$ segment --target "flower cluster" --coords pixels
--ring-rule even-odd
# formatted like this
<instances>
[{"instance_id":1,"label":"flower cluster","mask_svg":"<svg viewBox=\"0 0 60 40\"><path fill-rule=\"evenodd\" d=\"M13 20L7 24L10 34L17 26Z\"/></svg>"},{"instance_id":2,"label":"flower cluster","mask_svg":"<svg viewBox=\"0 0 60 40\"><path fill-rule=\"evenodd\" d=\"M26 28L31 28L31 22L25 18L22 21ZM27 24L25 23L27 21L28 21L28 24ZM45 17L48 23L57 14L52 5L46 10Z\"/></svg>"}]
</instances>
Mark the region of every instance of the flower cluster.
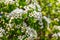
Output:
<instances>
[{"instance_id":1,"label":"flower cluster","mask_svg":"<svg viewBox=\"0 0 60 40\"><path fill-rule=\"evenodd\" d=\"M0 0L0 40L60 40L60 4L59 6L60 2L59 0L46 0L48 1L44 0L46 1L42 0Z\"/></svg>"},{"instance_id":2,"label":"flower cluster","mask_svg":"<svg viewBox=\"0 0 60 40\"><path fill-rule=\"evenodd\" d=\"M1 31L0 35L1 39L5 40L6 39L6 40L24 40L25 39L25 40L33 40L36 39L38 35L37 35L37 29L34 29L33 26L37 27L39 25L40 26L41 23L43 22L41 20L42 20L42 14L41 14L41 9L36 0L32 0L32 2L31 3L27 3L28 4L21 8L22 5L19 7L19 2L18 2L19 0L5 0L4 4L6 6L15 4L17 7L10 12L4 12L2 11L3 12L2 15L1 15L2 17L1 17L1 21L2 23L1 23L1 27L3 25L3 29L2 28L0 28ZM36 24L37 21L39 23L40 22L40 24ZM4 13L6 13L4 14ZM28 22L30 22L28 23ZM34 24L32 25L32 24ZM4 39L4 38L6 38ZM26 0L27 1L27 0ZM23 1L22 1L23 2ZM36 3L35 2L36 2ZM15 4L16 3L16 4ZM18 6L17 6L18 5ZM39 22L38 21L39 21ZM5 36L5 37L4 37ZM4 37L4 38L3 38ZM12 37L12 38L11 38Z\"/></svg>"}]
</instances>

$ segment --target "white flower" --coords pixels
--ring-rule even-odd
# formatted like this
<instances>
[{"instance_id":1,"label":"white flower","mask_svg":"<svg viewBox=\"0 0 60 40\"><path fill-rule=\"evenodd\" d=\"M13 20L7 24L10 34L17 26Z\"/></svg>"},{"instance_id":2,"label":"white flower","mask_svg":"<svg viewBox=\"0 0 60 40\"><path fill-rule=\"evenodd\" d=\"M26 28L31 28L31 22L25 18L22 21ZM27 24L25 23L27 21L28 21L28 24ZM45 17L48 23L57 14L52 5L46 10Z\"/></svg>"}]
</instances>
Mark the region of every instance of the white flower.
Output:
<instances>
[{"instance_id":1,"label":"white flower","mask_svg":"<svg viewBox=\"0 0 60 40\"><path fill-rule=\"evenodd\" d=\"M58 37L56 33L51 36L53 37Z\"/></svg>"},{"instance_id":2,"label":"white flower","mask_svg":"<svg viewBox=\"0 0 60 40\"><path fill-rule=\"evenodd\" d=\"M29 4L31 0L26 0L26 3Z\"/></svg>"},{"instance_id":3,"label":"white flower","mask_svg":"<svg viewBox=\"0 0 60 40\"><path fill-rule=\"evenodd\" d=\"M24 10L22 9L17 8L10 13L24 13Z\"/></svg>"},{"instance_id":4,"label":"white flower","mask_svg":"<svg viewBox=\"0 0 60 40\"><path fill-rule=\"evenodd\" d=\"M20 4L16 3L17 6L20 6L18 5Z\"/></svg>"},{"instance_id":5,"label":"white flower","mask_svg":"<svg viewBox=\"0 0 60 40\"><path fill-rule=\"evenodd\" d=\"M53 20L60 21L58 20L60 19L56 18Z\"/></svg>"},{"instance_id":6,"label":"white flower","mask_svg":"<svg viewBox=\"0 0 60 40\"><path fill-rule=\"evenodd\" d=\"M25 32L29 34L27 35L31 35L29 36L33 38L34 36L36 39L37 35L37 34L35 30L29 27L27 27L26 29L27 31Z\"/></svg>"},{"instance_id":7,"label":"white flower","mask_svg":"<svg viewBox=\"0 0 60 40\"><path fill-rule=\"evenodd\" d=\"M42 16L41 12L34 11L28 15L30 16L28 17L33 17L38 20L40 20Z\"/></svg>"},{"instance_id":8,"label":"white flower","mask_svg":"<svg viewBox=\"0 0 60 40\"><path fill-rule=\"evenodd\" d=\"M27 24L24 22L23 21L23 26L27 27Z\"/></svg>"},{"instance_id":9,"label":"white flower","mask_svg":"<svg viewBox=\"0 0 60 40\"><path fill-rule=\"evenodd\" d=\"M36 9L36 6L33 4L29 4L28 6L29 8Z\"/></svg>"},{"instance_id":10,"label":"white flower","mask_svg":"<svg viewBox=\"0 0 60 40\"><path fill-rule=\"evenodd\" d=\"M24 6L25 12L26 12L31 9L27 6Z\"/></svg>"},{"instance_id":11,"label":"white flower","mask_svg":"<svg viewBox=\"0 0 60 40\"><path fill-rule=\"evenodd\" d=\"M31 8L35 10L36 10L36 6L38 9L38 11L41 11L41 7L39 5L36 0L31 0L31 2L32 3L26 6L23 7L27 10L30 10ZM28 0L26 0L26 1L27 1ZM30 0L29 0L29 1L30 1Z\"/></svg>"},{"instance_id":12,"label":"white flower","mask_svg":"<svg viewBox=\"0 0 60 40\"><path fill-rule=\"evenodd\" d=\"M47 23L51 23L51 20L45 16L43 18L45 19Z\"/></svg>"},{"instance_id":13,"label":"white flower","mask_svg":"<svg viewBox=\"0 0 60 40\"><path fill-rule=\"evenodd\" d=\"M38 3L34 3L38 9L38 11L41 11L41 8L39 4Z\"/></svg>"},{"instance_id":14,"label":"white flower","mask_svg":"<svg viewBox=\"0 0 60 40\"><path fill-rule=\"evenodd\" d=\"M20 34L18 37L19 40L24 40L22 39L26 37L26 35L21 36Z\"/></svg>"},{"instance_id":15,"label":"white flower","mask_svg":"<svg viewBox=\"0 0 60 40\"><path fill-rule=\"evenodd\" d=\"M60 32L53 34L52 37L60 37Z\"/></svg>"},{"instance_id":16,"label":"white flower","mask_svg":"<svg viewBox=\"0 0 60 40\"><path fill-rule=\"evenodd\" d=\"M11 17L11 20L15 18L13 17Z\"/></svg>"},{"instance_id":17,"label":"white flower","mask_svg":"<svg viewBox=\"0 0 60 40\"><path fill-rule=\"evenodd\" d=\"M33 15L35 14L31 13L30 12L29 17L33 17Z\"/></svg>"},{"instance_id":18,"label":"white flower","mask_svg":"<svg viewBox=\"0 0 60 40\"><path fill-rule=\"evenodd\" d=\"M34 11L34 15L33 16L38 20L40 20L42 15L41 16L41 12L38 12Z\"/></svg>"},{"instance_id":19,"label":"white flower","mask_svg":"<svg viewBox=\"0 0 60 40\"><path fill-rule=\"evenodd\" d=\"M54 29L59 30L60 30L60 26L58 26L54 25Z\"/></svg>"},{"instance_id":20,"label":"white flower","mask_svg":"<svg viewBox=\"0 0 60 40\"><path fill-rule=\"evenodd\" d=\"M25 10L17 8L10 13L9 14L8 16L13 19L14 18L18 18L18 17L22 18L22 13L23 15L24 11Z\"/></svg>"},{"instance_id":21,"label":"white flower","mask_svg":"<svg viewBox=\"0 0 60 40\"><path fill-rule=\"evenodd\" d=\"M12 28L14 25L14 23L10 24L12 23L7 23L9 24L5 24L7 25L7 29Z\"/></svg>"},{"instance_id":22,"label":"white flower","mask_svg":"<svg viewBox=\"0 0 60 40\"><path fill-rule=\"evenodd\" d=\"M3 34L5 34L5 30L4 29L3 30L1 26L0 29L0 37L3 37Z\"/></svg>"},{"instance_id":23,"label":"white flower","mask_svg":"<svg viewBox=\"0 0 60 40\"><path fill-rule=\"evenodd\" d=\"M3 35L4 34L0 33L0 37L3 37Z\"/></svg>"},{"instance_id":24,"label":"white flower","mask_svg":"<svg viewBox=\"0 0 60 40\"><path fill-rule=\"evenodd\" d=\"M21 40L23 39L22 36L18 36L18 39Z\"/></svg>"},{"instance_id":25,"label":"white flower","mask_svg":"<svg viewBox=\"0 0 60 40\"><path fill-rule=\"evenodd\" d=\"M8 4L14 4L16 2L13 0L5 0L5 2L3 3Z\"/></svg>"},{"instance_id":26,"label":"white flower","mask_svg":"<svg viewBox=\"0 0 60 40\"><path fill-rule=\"evenodd\" d=\"M11 29L13 25L9 23L8 25Z\"/></svg>"},{"instance_id":27,"label":"white flower","mask_svg":"<svg viewBox=\"0 0 60 40\"><path fill-rule=\"evenodd\" d=\"M0 29L0 33L4 33L5 32L4 28L3 30L1 26Z\"/></svg>"},{"instance_id":28,"label":"white flower","mask_svg":"<svg viewBox=\"0 0 60 40\"><path fill-rule=\"evenodd\" d=\"M33 4L34 3L38 3L37 2L36 0L31 0Z\"/></svg>"},{"instance_id":29,"label":"white flower","mask_svg":"<svg viewBox=\"0 0 60 40\"><path fill-rule=\"evenodd\" d=\"M60 38L60 32L59 32L57 34Z\"/></svg>"}]
</instances>

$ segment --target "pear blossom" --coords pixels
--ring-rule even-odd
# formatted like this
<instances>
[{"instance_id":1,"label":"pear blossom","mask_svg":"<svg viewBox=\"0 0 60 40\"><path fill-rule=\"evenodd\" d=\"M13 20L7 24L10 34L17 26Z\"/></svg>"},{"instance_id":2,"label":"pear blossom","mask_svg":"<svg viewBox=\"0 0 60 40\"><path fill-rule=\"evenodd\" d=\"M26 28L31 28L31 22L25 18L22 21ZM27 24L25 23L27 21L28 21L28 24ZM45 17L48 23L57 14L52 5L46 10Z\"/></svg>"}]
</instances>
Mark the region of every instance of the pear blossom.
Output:
<instances>
[{"instance_id":1,"label":"pear blossom","mask_svg":"<svg viewBox=\"0 0 60 40\"><path fill-rule=\"evenodd\" d=\"M35 5L31 3L31 4L28 5L29 8L36 9L36 6Z\"/></svg>"},{"instance_id":2,"label":"pear blossom","mask_svg":"<svg viewBox=\"0 0 60 40\"><path fill-rule=\"evenodd\" d=\"M29 26L27 26L27 25L23 20L22 26L21 24L17 25L19 24L16 25L15 23L11 23L12 21L12 19L17 18L15 19L20 18L22 19L23 14L26 14L24 13L28 14L28 10L29 12L32 8L33 12L29 13L28 17L29 16L30 17L34 17L34 19L35 19L40 22L39 23L41 26L42 24L41 28L43 28L42 18L41 8L37 1L35 0L29 0L29 1L26 6L22 7L24 8L24 10L20 8L17 8L12 11L8 14L7 13L7 18L11 18L10 19L8 23L5 23L6 27L6 31L7 30L6 33L8 33L8 35L9 37L9 32L13 30L14 31L16 30L14 29L20 29L21 27L21 32L25 32L25 34L23 35L19 35L17 36L19 40L23 40L24 36L25 38L27 34L27 37L28 35L27 40L34 40L34 38L37 38L37 34L36 30L35 30ZM5 5L9 4L7 5L11 4L14 4L16 2L17 7L20 7L18 1L19 0L5 0L4 4L5 2ZM1 37L5 36L3 35L5 32L5 30L2 28L0 28L0 37ZM49 23L51 22L48 22L50 20L46 17L44 17L45 20ZM13 36L15 36L15 34L13 32ZM28 0L25 1L27 2ZM32 1L31 3L29 2ZM29 5L29 3L30 3L30 4ZM39 10L36 10L37 9ZM16 32L16 34L17 34L17 33ZM6 34L6 35L7 35L7 34Z\"/></svg>"},{"instance_id":3,"label":"pear blossom","mask_svg":"<svg viewBox=\"0 0 60 40\"><path fill-rule=\"evenodd\" d=\"M18 36L18 39L21 40L23 39L22 36Z\"/></svg>"},{"instance_id":4,"label":"pear blossom","mask_svg":"<svg viewBox=\"0 0 60 40\"><path fill-rule=\"evenodd\" d=\"M13 0L5 0L5 2L3 3L8 4L14 4L16 2Z\"/></svg>"},{"instance_id":5,"label":"pear blossom","mask_svg":"<svg viewBox=\"0 0 60 40\"><path fill-rule=\"evenodd\" d=\"M23 12L24 14L24 10L22 9L17 8L10 13L9 14L8 16L14 18L20 17L21 19Z\"/></svg>"},{"instance_id":6,"label":"pear blossom","mask_svg":"<svg viewBox=\"0 0 60 40\"><path fill-rule=\"evenodd\" d=\"M45 16L43 18L45 19L47 23L51 23L51 20Z\"/></svg>"},{"instance_id":7,"label":"pear blossom","mask_svg":"<svg viewBox=\"0 0 60 40\"><path fill-rule=\"evenodd\" d=\"M0 33L4 33L5 32L4 28L3 30L1 26L0 29Z\"/></svg>"},{"instance_id":8,"label":"pear blossom","mask_svg":"<svg viewBox=\"0 0 60 40\"><path fill-rule=\"evenodd\" d=\"M27 24L24 22L23 21L23 26L27 27Z\"/></svg>"},{"instance_id":9,"label":"pear blossom","mask_svg":"<svg viewBox=\"0 0 60 40\"><path fill-rule=\"evenodd\" d=\"M3 37L3 34L5 34L5 30L4 29L3 30L1 26L0 29L0 37Z\"/></svg>"},{"instance_id":10,"label":"pear blossom","mask_svg":"<svg viewBox=\"0 0 60 40\"><path fill-rule=\"evenodd\" d=\"M57 18L53 19L56 20L58 23L59 21L59 19Z\"/></svg>"},{"instance_id":11,"label":"pear blossom","mask_svg":"<svg viewBox=\"0 0 60 40\"><path fill-rule=\"evenodd\" d=\"M56 36L57 38L57 34L56 33L52 35L52 37Z\"/></svg>"},{"instance_id":12,"label":"pear blossom","mask_svg":"<svg viewBox=\"0 0 60 40\"><path fill-rule=\"evenodd\" d=\"M60 37L60 32L53 34L52 37Z\"/></svg>"},{"instance_id":13,"label":"pear blossom","mask_svg":"<svg viewBox=\"0 0 60 40\"><path fill-rule=\"evenodd\" d=\"M34 11L34 15L32 15L36 18L38 19L36 20L40 20L41 18L41 12L38 12Z\"/></svg>"},{"instance_id":14,"label":"pear blossom","mask_svg":"<svg viewBox=\"0 0 60 40\"><path fill-rule=\"evenodd\" d=\"M3 35L4 34L0 33L0 37L3 37Z\"/></svg>"},{"instance_id":15,"label":"pear blossom","mask_svg":"<svg viewBox=\"0 0 60 40\"><path fill-rule=\"evenodd\" d=\"M28 15L31 17L34 17L35 19L40 20L42 15L41 12L34 11Z\"/></svg>"},{"instance_id":16,"label":"pear blossom","mask_svg":"<svg viewBox=\"0 0 60 40\"><path fill-rule=\"evenodd\" d=\"M11 12L12 13L23 13L24 12L23 9L16 8L16 9Z\"/></svg>"},{"instance_id":17,"label":"pear blossom","mask_svg":"<svg viewBox=\"0 0 60 40\"><path fill-rule=\"evenodd\" d=\"M26 3L29 4L31 0L26 0Z\"/></svg>"},{"instance_id":18,"label":"pear blossom","mask_svg":"<svg viewBox=\"0 0 60 40\"><path fill-rule=\"evenodd\" d=\"M26 33L29 33L27 34L31 36L29 37L35 37L36 39L37 35L37 34L35 30L31 28L27 27L26 30L27 28Z\"/></svg>"},{"instance_id":19,"label":"pear blossom","mask_svg":"<svg viewBox=\"0 0 60 40\"><path fill-rule=\"evenodd\" d=\"M54 25L54 29L59 30L60 30L60 26L58 26Z\"/></svg>"}]
</instances>

